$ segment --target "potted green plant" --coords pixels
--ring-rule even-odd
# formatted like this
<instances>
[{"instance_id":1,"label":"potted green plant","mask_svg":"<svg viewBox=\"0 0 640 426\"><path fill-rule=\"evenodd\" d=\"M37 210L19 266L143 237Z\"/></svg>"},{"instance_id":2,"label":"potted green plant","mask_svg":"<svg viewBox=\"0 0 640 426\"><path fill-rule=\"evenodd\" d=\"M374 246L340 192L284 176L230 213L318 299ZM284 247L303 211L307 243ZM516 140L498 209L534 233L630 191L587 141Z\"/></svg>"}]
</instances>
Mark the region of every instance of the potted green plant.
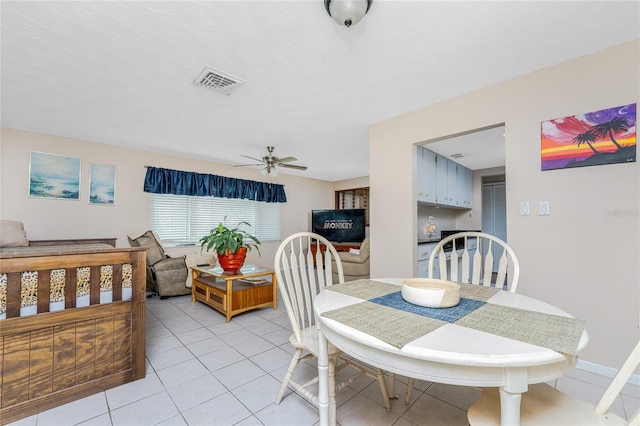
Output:
<instances>
[{"instance_id":1,"label":"potted green plant","mask_svg":"<svg viewBox=\"0 0 640 426\"><path fill-rule=\"evenodd\" d=\"M247 252L255 248L260 255L259 245L261 244L257 238L239 227L243 225L252 226L247 222L242 221L234 228L228 228L225 223L221 223L216 227L212 228L209 233L200 239L201 248L208 251L213 249L217 254L218 260L225 273L236 275L244 263Z\"/></svg>"}]
</instances>

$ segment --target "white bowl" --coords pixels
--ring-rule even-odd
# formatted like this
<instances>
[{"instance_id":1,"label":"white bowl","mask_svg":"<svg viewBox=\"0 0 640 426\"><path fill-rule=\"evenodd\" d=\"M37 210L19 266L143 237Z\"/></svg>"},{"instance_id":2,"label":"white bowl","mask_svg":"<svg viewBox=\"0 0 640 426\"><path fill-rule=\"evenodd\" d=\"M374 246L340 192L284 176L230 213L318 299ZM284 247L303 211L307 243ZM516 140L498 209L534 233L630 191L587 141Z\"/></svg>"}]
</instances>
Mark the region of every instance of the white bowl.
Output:
<instances>
[{"instance_id":1,"label":"white bowl","mask_svg":"<svg viewBox=\"0 0 640 426\"><path fill-rule=\"evenodd\" d=\"M458 305L460 301L460 285L454 282L439 279L421 278L411 278L403 281L401 294L404 300L410 303L424 307L439 308L446 308Z\"/></svg>"}]
</instances>

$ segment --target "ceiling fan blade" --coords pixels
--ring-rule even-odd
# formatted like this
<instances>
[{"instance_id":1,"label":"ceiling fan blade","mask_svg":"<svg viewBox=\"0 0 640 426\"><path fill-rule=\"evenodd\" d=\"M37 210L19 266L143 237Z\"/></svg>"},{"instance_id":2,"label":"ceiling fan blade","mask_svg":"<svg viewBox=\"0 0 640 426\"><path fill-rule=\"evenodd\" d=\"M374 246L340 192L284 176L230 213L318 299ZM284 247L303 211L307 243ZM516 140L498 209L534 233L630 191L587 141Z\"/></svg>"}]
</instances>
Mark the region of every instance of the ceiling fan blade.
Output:
<instances>
[{"instance_id":1,"label":"ceiling fan blade","mask_svg":"<svg viewBox=\"0 0 640 426\"><path fill-rule=\"evenodd\" d=\"M260 159L253 157L245 155L240 154L242 155L240 156L244 156L243 157L251 159L259 162L261 163L265 162L261 159Z\"/></svg>"},{"instance_id":2,"label":"ceiling fan blade","mask_svg":"<svg viewBox=\"0 0 640 426\"><path fill-rule=\"evenodd\" d=\"M273 152L274 148L268 145L267 150L270 154L261 158L257 158L241 154L241 156L259 162L256 164L248 164L234 165L234 167L251 166L266 166L267 169L276 167L276 166L298 170L306 170L308 166L304 166L289 164L290 162L297 161L297 158L291 156L280 158L273 156Z\"/></svg>"},{"instance_id":3,"label":"ceiling fan blade","mask_svg":"<svg viewBox=\"0 0 640 426\"><path fill-rule=\"evenodd\" d=\"M250 164L245 164L233 165L233 167L238 167L255 166L262 166L265 164L263 163L255 163L257 164L252 163Z\"/></svg>"},{"instance_id":4,"label":"ceiling fan blade","mask_svg":"<svg viewBox=\"0 0 640 426\"><path fill-rule=\"evenodd\" d=\"M307 166L303 166L290 164L281 164L278 166L285 168L289 168L299 170L306 170L307 168Z\"/></svg>"},{"instance_id":5,"label":"ceiling fan blade","mask_svg":"<svg viewBox=\"0 0 640 426\"><path fill-rule=\"evenodd\" d=\"M278 162L281 163L285 163L290 162L297 161L297 158L289 156L290 157L286 157L278 159Z\"/></svg>"}]
</instances>

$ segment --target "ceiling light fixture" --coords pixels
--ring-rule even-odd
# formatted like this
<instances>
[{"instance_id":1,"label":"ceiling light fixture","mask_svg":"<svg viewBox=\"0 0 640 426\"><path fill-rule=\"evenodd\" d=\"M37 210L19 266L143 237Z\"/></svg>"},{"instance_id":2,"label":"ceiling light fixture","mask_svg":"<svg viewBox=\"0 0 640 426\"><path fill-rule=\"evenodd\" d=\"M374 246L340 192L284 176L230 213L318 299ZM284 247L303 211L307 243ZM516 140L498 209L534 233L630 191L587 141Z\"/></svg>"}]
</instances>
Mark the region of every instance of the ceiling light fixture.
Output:
<instances>
[{"instance_id":1,"label":"ceiling light fixture","mask_svg":"<svg viewBox=\"0 0 640 426\"><path fill-rule=\"evenodd\" d=\"M267 164L261 171L262 175L265 176L276 177L278 174L275 165Z\"/></svg>"},{"instance_id":2,"label":"ceiling light fixture","mask_svg":"<svg viewBox=\"0 0 640 426\"><path fill-rule=\"evenodd\" d=\"M365 15L369 10L372 0L325 0L324 2L326 10L336 23L348 27L358 23Z\"/></svg>"}]
</instances>

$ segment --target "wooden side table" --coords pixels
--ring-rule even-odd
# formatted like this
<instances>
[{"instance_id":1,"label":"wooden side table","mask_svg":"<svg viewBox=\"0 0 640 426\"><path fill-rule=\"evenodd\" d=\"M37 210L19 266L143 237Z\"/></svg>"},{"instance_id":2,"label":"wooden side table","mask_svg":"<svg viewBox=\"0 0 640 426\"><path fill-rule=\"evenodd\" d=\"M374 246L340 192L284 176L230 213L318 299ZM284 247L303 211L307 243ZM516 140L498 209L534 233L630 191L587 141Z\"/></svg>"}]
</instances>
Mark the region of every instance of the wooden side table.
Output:
<instances>
[{"instance_id":1,"label":"wooden side table","mask_svg":"<svg viewBox=\"0 0 640 426\"><path fill-rule=\"evenodd\" d=\"M253 266L245 265L237 275L228 275L219 267L212 268L192 266L192 303L197 300L217 310L226 316L226 321L230 322L232 316L253 309L271 306L277 310L276 279L274 270ZM271 281L267 280L270 275Z\"/></svg>"}]
</instances>

